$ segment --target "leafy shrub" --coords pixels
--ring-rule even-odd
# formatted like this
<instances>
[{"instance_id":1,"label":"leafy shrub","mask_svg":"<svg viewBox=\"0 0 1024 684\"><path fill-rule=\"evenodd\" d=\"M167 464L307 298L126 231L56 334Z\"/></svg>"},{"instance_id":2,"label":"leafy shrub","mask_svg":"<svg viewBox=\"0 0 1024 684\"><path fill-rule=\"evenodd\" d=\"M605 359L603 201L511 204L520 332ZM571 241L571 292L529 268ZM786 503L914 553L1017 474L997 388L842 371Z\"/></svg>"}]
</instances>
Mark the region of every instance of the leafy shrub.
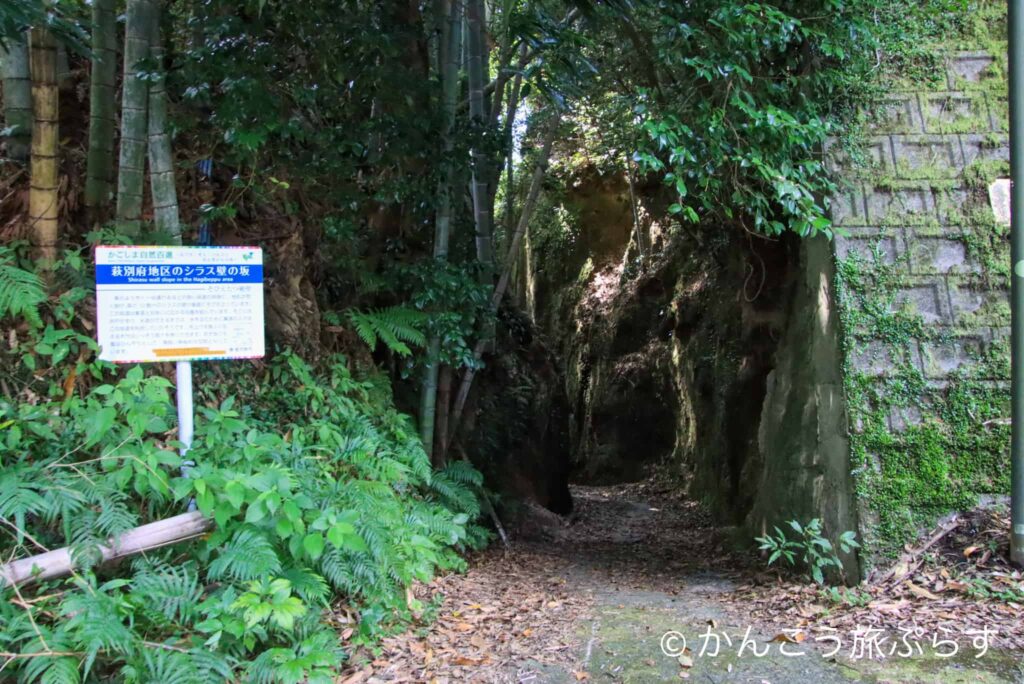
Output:
<instances>
[{"instance_id":1,"label":"leafy shrub","mask_svg":"<svg viewBox=\"0 0 1024 684\"><path fill-rule=\"evenodd\" d=\"M238 680L262 682L328 682L345 658L326 608L341 602L360 613L358 640L366 641L421 609L405 591L413 581L428 581L437 569L461 569L460 550L483 543L486 533L477 526L479 474L463 462L433 473L413 428L373 379L356 379L339 356L317 370L292 353L281 353L257 375L248 363L201 368L195 439L185 475L174 432L175 412L169 380L134 366L121 375L110 364L92 360L96 347L90 336L76 330L68 301L80 301L85 292L69 292L56 299L43 330L19 329L20 343L2 357L0 379L18 392L0 399L0 548L5 561L69 544L77 568L73 577L7 591L0 606L0 651L18 655L5 668L25 681L72 682L117 679L129 682L192 682ZM117 570L97 567L97 545L137 525L179 514L191 500L217 524L205 538L146 553Z\"/></svg>"},{"instance_id":2,"label":"leafy shrub","mask_svg":"<svg viewBox=\"0 0 1024 684\"><path fill-rule=\"evenodd\" d=\"M804 525L793 519L787 523L796 533L796 539L789 539L779 527L774 527L775 534L757 538L760 550L770 552L767 564L771 565L782 558L791 567L802 567L816 583L823 584L825 580L824 574L827 569L833 568L841 574L843 566L832 543L822 535L821 520L816 518ZM839 548L845 555L860 547L853 531L846 531L839 536Z\"/></svg>"}]
</instances>

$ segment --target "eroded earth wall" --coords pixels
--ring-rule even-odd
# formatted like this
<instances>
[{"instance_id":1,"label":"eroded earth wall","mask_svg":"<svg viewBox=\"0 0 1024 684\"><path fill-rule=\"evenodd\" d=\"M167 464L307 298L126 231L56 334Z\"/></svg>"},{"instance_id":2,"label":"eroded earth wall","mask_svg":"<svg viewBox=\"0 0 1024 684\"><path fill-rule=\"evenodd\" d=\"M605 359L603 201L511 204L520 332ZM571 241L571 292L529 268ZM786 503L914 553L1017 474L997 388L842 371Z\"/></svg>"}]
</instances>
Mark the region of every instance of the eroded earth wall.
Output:
<instances>
[{"instance_id":1,"label":"eroded earth wall","mask_svg":"<svg viewBox=\"0 0 1024 684\"><path fill-rule=\"evenodd\" d=\"M940 58L936 79L894 84L870 111L864 134L848 146L836 141L825 151L844 188L833 204L834 221L844 232L835 239L762 238L723 226L679 226L666 219L669 199L656 178L638 184L636 209L622 170L557 163L529 237L529 250L515 290L557 358L568 402L568 443L574 480L595 483L639 479L650 466L666 468L724 524L742 528L745 539L790 520L822 519L828 538L856 530L866 548L845 566L850 579L898 552L902 545L941 516L1008 491L1007 424L1008 230L996 221L987 196L989 183L1007 172L1005 69L995 49ZM650 250L644 259L637 248L637 229Z\"/></svg>"}]
</instances>

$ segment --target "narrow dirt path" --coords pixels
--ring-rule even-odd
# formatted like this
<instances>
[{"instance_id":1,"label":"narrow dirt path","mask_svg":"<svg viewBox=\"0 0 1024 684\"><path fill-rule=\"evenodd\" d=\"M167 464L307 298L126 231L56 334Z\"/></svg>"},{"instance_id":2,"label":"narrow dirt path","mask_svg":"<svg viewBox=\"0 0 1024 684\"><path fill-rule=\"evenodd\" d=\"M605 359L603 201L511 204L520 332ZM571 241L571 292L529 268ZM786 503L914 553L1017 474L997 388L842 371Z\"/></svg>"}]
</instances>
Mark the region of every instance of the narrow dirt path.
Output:
<instances>
[{"instance_id":1,"label":"narrow dirt path","mask_svg":"<svg viewBox=\"0 0 1024 684\"><path fill-rule=\"evenodd\" d=\"M678 498L671 486L650 482L610 487L574 487L576 510L570 522L543 542L520 543L507 555L498 547L472 558L469 573L443 577L421 591L424 599L434 596L435 620L421 630L389 639L372 661L367 658L343 681L349 684L364 682L501 682L531 683L700 681L786 684L792 682L1024 682L1018 658L994 652L975 660L971 652L950 660L923 656L906 659L851 659L849 642L836 659L823 657L833 644L788 641L780 626L754 625L742 603L727 599L753 570L728 551L727 538L695 504Z\"/></svg>"}]
</instances>

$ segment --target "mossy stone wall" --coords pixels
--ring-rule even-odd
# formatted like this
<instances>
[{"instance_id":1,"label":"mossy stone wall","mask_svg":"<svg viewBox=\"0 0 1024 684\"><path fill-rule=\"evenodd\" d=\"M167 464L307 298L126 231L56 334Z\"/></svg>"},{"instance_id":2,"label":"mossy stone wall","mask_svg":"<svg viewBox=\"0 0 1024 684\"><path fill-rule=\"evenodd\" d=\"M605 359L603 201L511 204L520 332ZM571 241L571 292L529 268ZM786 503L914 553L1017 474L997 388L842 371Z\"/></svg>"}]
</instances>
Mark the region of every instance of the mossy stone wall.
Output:
<instances>
[{"instance_id":1,"label":"mossy stone wall","mask_svg":"<svg viewBox=\"0 0 1024 684\"><path fill-rule=\"evenodd\" d=\"M943 74L929 83L897 84L869 110L863 158L857 160L836 140L827 153L831 165L846 181L844 191L832 201L833 220L845 233L834 240L844 385L849 427L850 465L856 490L860 535L866 542L866 559L878 561L895 554L904 543L944 514L1008 493L1008 417L1009 255L1008 228L997 223L988 199L988 183L1008 173L1008 158L1005 50L996 49L945 54Z\"/></svg>"}]
</instances>

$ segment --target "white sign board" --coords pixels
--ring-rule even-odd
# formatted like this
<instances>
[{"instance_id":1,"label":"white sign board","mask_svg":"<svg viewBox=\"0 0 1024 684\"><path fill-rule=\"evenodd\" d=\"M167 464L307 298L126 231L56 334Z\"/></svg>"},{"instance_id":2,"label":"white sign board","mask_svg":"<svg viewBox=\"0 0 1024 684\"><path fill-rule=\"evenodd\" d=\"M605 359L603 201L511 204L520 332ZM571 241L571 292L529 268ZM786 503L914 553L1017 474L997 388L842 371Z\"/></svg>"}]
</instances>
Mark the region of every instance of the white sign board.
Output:
<instances>
[{"instance_id":1,"label":"white sign board","mask_svg":"<svg viewBox=\"0 0 1024 684\"><path fill-rule=\"evenodd\" d=\"M262 250L254 247L213 247L99 246L96 250L97 335L101 359L118 363L218 359L255 358L264 356L263 279Z\"/></svg>"}]
</instances>

